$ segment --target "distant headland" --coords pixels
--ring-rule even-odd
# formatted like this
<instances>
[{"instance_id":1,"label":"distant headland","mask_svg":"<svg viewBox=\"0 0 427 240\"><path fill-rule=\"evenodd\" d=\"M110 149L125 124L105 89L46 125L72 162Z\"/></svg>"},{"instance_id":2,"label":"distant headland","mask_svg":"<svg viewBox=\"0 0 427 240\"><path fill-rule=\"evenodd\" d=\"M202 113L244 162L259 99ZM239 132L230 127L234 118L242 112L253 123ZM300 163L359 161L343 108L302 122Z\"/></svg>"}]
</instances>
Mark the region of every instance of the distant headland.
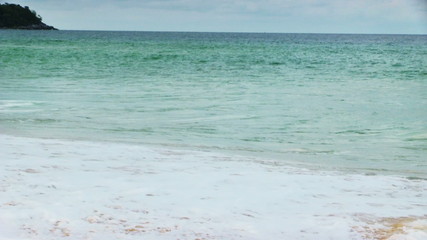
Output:
<instances>
[{"instance_id":1,"label":"distant headland","mask_svg":"<svg viewBox=\"0 0 427 240\"><path fill-rule=\"evenodd\" d=\"M3 3L5 4L0 4L0 29L15 29L38 30L59 30L54 27L47 25L42 22L42 17L32 10L27 6L23 7L17 4Z\"/></svg>"}]
</instances>

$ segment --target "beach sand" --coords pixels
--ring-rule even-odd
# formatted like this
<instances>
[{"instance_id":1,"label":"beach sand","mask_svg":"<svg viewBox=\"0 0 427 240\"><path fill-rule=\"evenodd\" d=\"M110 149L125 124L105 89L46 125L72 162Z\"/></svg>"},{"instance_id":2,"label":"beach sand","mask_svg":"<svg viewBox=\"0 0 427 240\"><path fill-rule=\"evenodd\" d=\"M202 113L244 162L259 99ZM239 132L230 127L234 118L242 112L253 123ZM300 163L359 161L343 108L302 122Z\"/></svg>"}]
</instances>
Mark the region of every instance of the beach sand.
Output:
<instances>
[{"instance_id":1,"label":"beach sand","mask_svg":"<svg viewBox=\"0 0 427 240\"><path fill-rule=\"evenodd\" d=\"M427 239L427 180L411 180L396 176L363 175L288 167L277 161L208 152L169 149L127 144L28 138L0 135L0 157L2 165L0 176L0 239L53 239L206 239L260 239Z\"/></svg>"}]
</instances>

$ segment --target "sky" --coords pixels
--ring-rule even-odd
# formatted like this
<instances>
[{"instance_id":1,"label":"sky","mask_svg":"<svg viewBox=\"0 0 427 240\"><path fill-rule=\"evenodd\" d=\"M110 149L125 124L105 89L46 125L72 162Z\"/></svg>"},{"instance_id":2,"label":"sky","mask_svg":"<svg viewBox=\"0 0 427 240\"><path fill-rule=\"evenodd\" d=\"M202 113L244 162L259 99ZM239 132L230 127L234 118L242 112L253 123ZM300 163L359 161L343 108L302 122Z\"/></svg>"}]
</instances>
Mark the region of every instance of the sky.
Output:
<instances>
[{"instance_id":1,"label":"sky","mask_svg":"<svg viewBox=\"0 0 427 240\"><path fill-rule=\"evenodd\" d=\"M112 30L135 31L186 31L209 32L272 32L295 33L371 33L406 34L427 34L427 0L262 0L119 0L8 0L1 3L7 2L28 6L42 16L45 23L63 30Z\"/></svg>"}]
</instances>

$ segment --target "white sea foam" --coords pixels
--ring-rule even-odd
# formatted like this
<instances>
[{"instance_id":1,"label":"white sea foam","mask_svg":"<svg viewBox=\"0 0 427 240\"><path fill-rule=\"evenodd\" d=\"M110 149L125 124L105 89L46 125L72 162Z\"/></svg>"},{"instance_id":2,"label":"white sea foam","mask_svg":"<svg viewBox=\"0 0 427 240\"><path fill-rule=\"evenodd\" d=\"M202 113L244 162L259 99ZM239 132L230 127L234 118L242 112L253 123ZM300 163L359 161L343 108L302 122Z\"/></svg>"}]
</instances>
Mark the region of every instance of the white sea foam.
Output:
<instances>
[{"instance_id":1,"label":"white sea foam","mask_svg":"<svg viewBox=\"0 0 427 240\"><path fill-rule=\"evenodd\" d=\"M0 108L18 107L25 106L30 106L34 105L35 102L33 101L15 100L0 100Z\"/></svg>"},{"instance_id":2,"label":"white sea foam","mask_svg":"<svg viewBox=\"0 0 427 240\"><path fill-rule=\"evenodd\" d=\"M34 105L42 102L38 101L34 101L16 100L0 100L0 112L5 113L15 113L28 112L32 112L39 111L39 109L34 108Z\"/></svg>"},{"instance_id":3,"label":"white sea foam","mask_svg":"<svg viewBox=\"0 0 427 240\"><path fill-rule=\"evenodd\" d=\"M427 235L427 180L409 180L401 177L352 175L336 172L314 171L277 165L272 161L213 153L155 148L134 145L26 138L0 135L0 157L2 165L0 172L0 239L139 239L348 239L426 239Z\"/></svg>"}]
</instances>

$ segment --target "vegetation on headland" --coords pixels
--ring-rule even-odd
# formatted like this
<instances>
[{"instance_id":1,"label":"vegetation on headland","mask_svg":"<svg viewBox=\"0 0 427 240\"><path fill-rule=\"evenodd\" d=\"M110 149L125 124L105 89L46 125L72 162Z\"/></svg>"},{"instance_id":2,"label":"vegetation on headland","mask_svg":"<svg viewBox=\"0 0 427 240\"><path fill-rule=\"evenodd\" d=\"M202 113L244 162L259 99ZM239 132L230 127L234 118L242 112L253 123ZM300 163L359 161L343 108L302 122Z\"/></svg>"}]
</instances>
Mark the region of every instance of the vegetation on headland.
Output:
<instances>
[{"instance_id":1,"label":"vegetation on headland","mask_svg":"<svg viewBox=\"0 0 427 240\"><path fill-rule=\"evenodd\" d=\"M27 6L23 7L17 4L3 3L5 4L0 4L0 29L18 29L41 30L57 30L55 27L49 26L42 22L42 17L32 10Z\"/></svg>"}]
</instances>

